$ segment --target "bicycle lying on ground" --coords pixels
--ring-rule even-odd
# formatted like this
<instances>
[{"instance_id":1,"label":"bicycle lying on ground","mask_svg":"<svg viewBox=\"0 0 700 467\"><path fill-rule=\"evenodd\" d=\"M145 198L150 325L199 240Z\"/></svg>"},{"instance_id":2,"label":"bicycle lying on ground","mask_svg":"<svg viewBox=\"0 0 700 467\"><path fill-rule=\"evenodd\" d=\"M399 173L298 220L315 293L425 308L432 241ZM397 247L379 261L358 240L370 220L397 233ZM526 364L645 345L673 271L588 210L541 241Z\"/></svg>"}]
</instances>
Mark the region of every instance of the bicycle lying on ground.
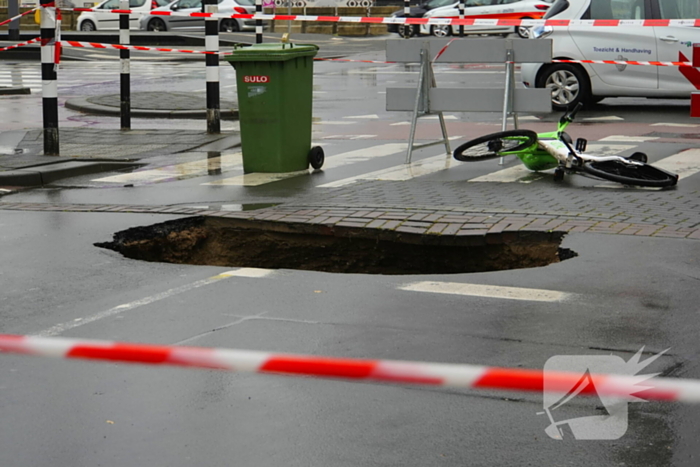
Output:
<instances>
[{"instance_id":1,"label":"bicycle lying on ground","mask_svg":"<svg viewBox=\"0 0 700 467\"><path fill-rule=\"evenodd\" d=\"M554 169L554 180L561 181L565 174L580 173L623 184L645 187L668 187L676 185L679 176L648 164L646 154L637 152L628 157L585 154L587 142L584 138L577 139L572 148L572 139L564 130L573 120L583 105L579 104L572 110L562 116L558 123L557 131L538 134L530 130L510 130L483 136L460 145L454 152L454 158L460 161L469 162L487 160L512 155L516 155L528 169L534 171Z\"/></svg>"}]
</instances>

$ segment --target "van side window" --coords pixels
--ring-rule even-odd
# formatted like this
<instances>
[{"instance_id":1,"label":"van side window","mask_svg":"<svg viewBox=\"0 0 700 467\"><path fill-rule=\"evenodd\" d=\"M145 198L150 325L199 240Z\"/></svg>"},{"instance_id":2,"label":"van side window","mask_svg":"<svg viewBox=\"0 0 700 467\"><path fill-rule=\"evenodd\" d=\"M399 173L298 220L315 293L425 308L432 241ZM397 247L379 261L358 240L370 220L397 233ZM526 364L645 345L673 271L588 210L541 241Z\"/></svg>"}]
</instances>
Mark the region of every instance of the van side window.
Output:
<instances>
[{"instance_id":1,"label":"van side window","mask_svg":"<svg viewBox=\"0 0 700 467\"><path fill-rule=\"evenodd\" d=\"M586 15L586 19L612 19L616 20L637 19L645 19L644 0L592 0Z\"/></svg>"},{"instance_id":2,"label":"van side window","mask_svg":"<svg viewBox=\"0 0 700 467\"><path fill-rule=\"evenodd\" d=\"M693 19L700 18L700 3L696 0L661 0L658 2L660 13L660 19Z\"/></svg>"}]
</instances>

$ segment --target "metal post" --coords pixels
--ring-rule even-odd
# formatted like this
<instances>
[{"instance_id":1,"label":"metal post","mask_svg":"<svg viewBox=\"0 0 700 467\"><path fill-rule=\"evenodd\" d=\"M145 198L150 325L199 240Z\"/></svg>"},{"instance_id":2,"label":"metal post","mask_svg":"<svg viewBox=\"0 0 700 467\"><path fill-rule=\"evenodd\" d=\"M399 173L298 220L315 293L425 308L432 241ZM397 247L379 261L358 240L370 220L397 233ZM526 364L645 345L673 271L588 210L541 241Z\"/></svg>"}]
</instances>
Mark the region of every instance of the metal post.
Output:
<instances>
[{"instance_id":1,"label":"metal post","mask_svg":"<svg viewBox=\"0 0 700 467\"><path fill-rule=\"evenodd\" d=\"M403 33L401 34L404 38L408 39L413 35L412 32L413 25L405 24L399 26L400 29L403 28ZM410 18L410 0L404 0L404 18Z\"/></svg>"},{"instance_id":2,"label":"metal post","mask_svg":"<svg viewBox=\"0 0 700 467\"><path fill-rule=\"evenodd\" d=\"M15 42L20 40L20 20L18 19L9 23L8 30L8 40L11 41L15 41ZM8 17L11 18L19 15L19 0L9 0L8 5Z\"/></svg>"},{"instance_id":3,"label":"metal post","mask_svg":"<svg viewBox=\"0 0 700 467\"><path fill-rule=\"evenodd\" d=\"M220 89L219 54L218 18L214 17L207 17L205 21L205 51L214 53L205 54L206 74L207 125L207 132L211 134L217 134L221 132L220 117ZM217 0L205 0L205 5L206 13L218 13L218 8Z\"/></svg>"},{"instance_id":4,"label":"metal post","mask_svg":"<svg viewBox=\"0 0 700 467\"><path fill-rule=\"evenodd\" d=\"M256 44L263 43L263 24L262 20L258 19L257 18L255 27L256 37ZM263 10L262 9L262 0L255 0L256 11L256 15L261 15Z\"/></svg>"},{"instance_id":5,"label":"metal post","mask_svg":"<svg viewBox=\"0 0 700 467\"><path fill-rule=\"evenodd\" d=\"M424 43L421 50L421 64L413 114L412 119L408 146L405 164L410 164L413 148L418 117L420 112L427 112L427 96L424 96L425 90L425 83L429 81L426 78L427 69L429 66L428 48L427 43Z\"/></svg>"},{"instance_id":6,"label":"metal post","mask_svg":"<svg viewBox=\"0 0 700 467\"><path fill-rule=\"evenodd\" d=\"M56 49L55 45L56 11L53 0L40 0L41 31L41 54L42 88L43 129L44 143L44 155L59 155L58 105L57 100L57 76L55 58Z\"/></svg>"},{"instance_id":7,"label":"metal post","mask_svg":"<svg viewBox=\"0 0 700 467\"><path fill-rule=\"evenodd\" d=\"M120 74L121 118L121 130L127 130L131 129L131 124L130 85L130 50L120 50L120 66L121 70ZM130 35L129 14L119 14L120 40L120 45L130 46ZM129 0L120 0L120 9L125 10L129 10Z\"/></svg>"},{"instance_id":8,"label":"metal post","mask_svg":"<svg viewBox=\"0 0 700 467\"><path fill-rule=\"evenodd\" d=\"M514 55L512 39L505 39L506 53L505 87L502 119L502 131L506 131L507 127L507 121L508 117L513 111L514 79ZM504 165L504 159L502 156L499 160L499 165ZM514 120L515 129L517 127L517 120Z\"/></svg>"},{"instance_id":9,"label":"metal post","mask_svg":"<svg viewBox=\"0 0 700 467\"><path fill-rule=\"evenodd\" d=\"M465 4L464 0L460 0L459 3L459 19L462 20L464 19L465 5ZM460 37L464 37L464 26L462 23L459 28L459 35Z\"/></svg>"}]
</instances>

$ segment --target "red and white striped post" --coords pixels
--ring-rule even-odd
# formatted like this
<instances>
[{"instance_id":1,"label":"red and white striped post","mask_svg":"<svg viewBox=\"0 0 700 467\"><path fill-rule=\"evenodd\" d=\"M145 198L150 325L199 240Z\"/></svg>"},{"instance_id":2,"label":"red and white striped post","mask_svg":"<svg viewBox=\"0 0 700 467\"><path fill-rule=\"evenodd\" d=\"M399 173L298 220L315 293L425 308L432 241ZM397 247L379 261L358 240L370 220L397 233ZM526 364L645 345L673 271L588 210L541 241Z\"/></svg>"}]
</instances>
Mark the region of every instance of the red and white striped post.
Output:
<instances>
[{"instance_id":1,"label":"red and white striped post","mask_svg":"<svg viewBox=\"0 0 700 467\"><path fill-rule=\"evenodd\" d=\"M59 137L58 120L56 54L56 9L54 5L54 0L40 0L41 65L42 87L44 155L59 155Z\"/></svg>"}]
</instances>

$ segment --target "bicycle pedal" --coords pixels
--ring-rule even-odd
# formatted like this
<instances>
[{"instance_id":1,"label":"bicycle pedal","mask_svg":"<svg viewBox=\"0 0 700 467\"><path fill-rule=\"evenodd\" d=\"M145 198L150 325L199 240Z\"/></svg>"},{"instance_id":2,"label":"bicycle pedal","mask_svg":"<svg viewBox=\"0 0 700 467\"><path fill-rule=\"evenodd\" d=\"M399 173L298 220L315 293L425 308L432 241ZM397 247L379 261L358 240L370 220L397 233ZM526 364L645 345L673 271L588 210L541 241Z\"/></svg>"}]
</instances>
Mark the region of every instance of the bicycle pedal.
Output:
<instances>
[{"instance_id":1,"label":"bicycle pedal","mask_svg":"<svg viewBox=\"0 0 700 467\"><path fill-rule=\"evenodd\" d=\"M576 151L580 152L584 152L586 150L587 144L587 139L583 138L577 138L575 145L575 147Z\"/></svg>"}]
</instances>

